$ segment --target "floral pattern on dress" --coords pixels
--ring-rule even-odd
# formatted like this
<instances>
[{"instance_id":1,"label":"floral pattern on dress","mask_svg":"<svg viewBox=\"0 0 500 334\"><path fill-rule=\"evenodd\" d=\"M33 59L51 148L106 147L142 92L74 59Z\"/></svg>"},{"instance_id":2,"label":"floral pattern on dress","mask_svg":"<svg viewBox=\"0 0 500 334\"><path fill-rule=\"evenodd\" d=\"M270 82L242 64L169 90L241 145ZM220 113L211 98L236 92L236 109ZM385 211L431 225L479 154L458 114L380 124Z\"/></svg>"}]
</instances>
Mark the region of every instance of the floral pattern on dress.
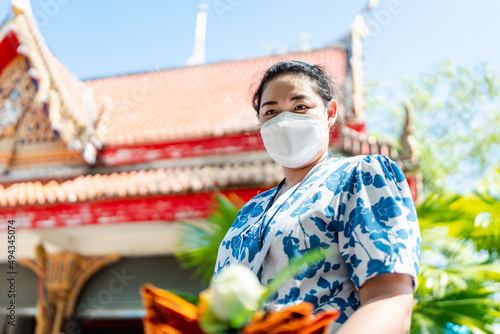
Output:
<instances>
[{"instance_id":1,"label":"floral pattern on dress","mask_svg":"<svg viewBox=\"0 0 500 334\"><path fill-rule=\"evenodd\" d=\"M274 188L255 197L242 208L220 247L214 275L225 266L238 262L251 267L266 238L273 238L259 275L260 282L267 285L283 267L287 266L290 260L314 248L334 248L334 254L315 265L309 267L282 287L274 297L274 304L278 308L302 301L309 301L315 305L315 312L332 307L341 310L342 314L332 327L333 334L360 305L358 291L367 280L382 273L398 273L411 275L416 289L421 249L420 233L415 208L405 176L397 164L384 155L331 158L311 175L282 203L270 204L278 188ZM289 219L275 235L270 234L272 226L282 219ZM307 188L317 187L309 198L301 198ZM297 201L303 201L292 211L292 205ZM327 179L319 183L324 173L328 173Z\"/></svg>"}]
</instances>

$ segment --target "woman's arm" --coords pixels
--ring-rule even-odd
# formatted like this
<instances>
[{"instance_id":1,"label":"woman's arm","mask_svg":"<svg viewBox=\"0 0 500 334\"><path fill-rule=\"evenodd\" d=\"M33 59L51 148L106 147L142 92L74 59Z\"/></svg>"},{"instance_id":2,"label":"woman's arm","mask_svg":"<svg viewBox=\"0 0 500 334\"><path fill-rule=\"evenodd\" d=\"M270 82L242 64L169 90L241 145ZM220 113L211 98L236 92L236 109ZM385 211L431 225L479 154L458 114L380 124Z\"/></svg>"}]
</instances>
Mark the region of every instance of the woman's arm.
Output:
<instances>
[{"instance_id":1,"label":"woman's arm","mask_svg":"<svg viewBox=\"0 0 500 334\"><path fill-rule=\"evenodd\" d=\"M356 311L349 318L337 332L337 334L346 334L367 333L374 334L378 333L385 334L397 334L408 333L411 325L411 317L413 305L413 292L412 277L405 274L385 273L376 276L366 281L361 287L359 291L361 307Z\"/></svg>"}]
</instances>

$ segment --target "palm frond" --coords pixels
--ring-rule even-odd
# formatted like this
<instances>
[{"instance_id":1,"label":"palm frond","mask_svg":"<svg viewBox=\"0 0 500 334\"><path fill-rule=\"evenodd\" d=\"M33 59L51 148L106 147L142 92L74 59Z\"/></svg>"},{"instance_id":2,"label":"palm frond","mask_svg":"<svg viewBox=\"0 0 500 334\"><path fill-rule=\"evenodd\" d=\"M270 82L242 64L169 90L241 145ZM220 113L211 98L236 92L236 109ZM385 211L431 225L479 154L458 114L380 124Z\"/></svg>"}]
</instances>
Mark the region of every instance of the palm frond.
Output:
<instances>
[{"instance_id":1,"label":"palm frond","mask_svg":"<svg viewBox=\"0 0 500 334\"><path fill-rule=\"evenodd\" d=\"M417 214L419 218L419 223L422 230L426 230L436 227L447 227L449 236L473 240L479 249L485 249L491 252L498 251L498 245L500 245L500 201L488 194L482 193L478 193L470 195L451 195L433 194L427 198L417 206Z\"/></svg>"},{"instance_id":2,"label":"palm frond","mask_svg":"<svg viewBox=\"0 0 500 334\"><path fill-rule=\"evenodd\" d=\"M241 204L241 200L234 198L230 199L222 195L214 197L217 205L213 212L204 224L184 223L179 224L177 243L176 245L178 250L175 255L181 262L182 267L187 268L195 268L194 276L207 283L212 276L216 261L219 246L230 227L236 218L238 211L237 204Z\"/></svg>"},{"instance_id":3,"label":"palm frond","mask_svg":"<svg viewBox=\"0 0 500 334\"><path fill-rule=\"evenodd\" d=\"M466 326L470 333L494 333L493 322L498 321L500 301L492 297L493 293L500 294L500 265L495 256L497 248L500 243L500 200L484 194L462 195L450 195L436 194L429 197L417 206L417 213L421 227L422 241L422 258L419 277L419 285L416 290L411 333L450 333L450 325Z\"/></svg>"},{"instance_id":4,"label":"palm frond","mask_svg":"<svg viewBox=\"0 0 500 334\"><path fill-rule=\"evenodd\" d=\"M494 334L494 330L492 325L500 315L499 309L500 305L500 301L490 297L495 293L500 292L500 287L498 283L492 283L487 286L475 287L470 287L466 289L451 291L438 298L434 298L427 300L418 300L414 307L412 319L412 332L417 333L442 333L438 329L443 328L449 323L467 326L472 332Z\"/></svg>"}]
</instances>

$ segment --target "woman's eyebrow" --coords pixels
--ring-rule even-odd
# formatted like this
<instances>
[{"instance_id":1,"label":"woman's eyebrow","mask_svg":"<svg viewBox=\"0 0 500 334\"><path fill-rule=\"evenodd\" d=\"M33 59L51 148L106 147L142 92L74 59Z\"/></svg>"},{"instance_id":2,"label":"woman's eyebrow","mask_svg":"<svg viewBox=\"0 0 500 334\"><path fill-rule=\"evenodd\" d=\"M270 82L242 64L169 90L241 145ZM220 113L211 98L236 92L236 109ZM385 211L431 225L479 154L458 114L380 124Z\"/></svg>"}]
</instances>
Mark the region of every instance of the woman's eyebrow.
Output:
<instances>
[{"instance_id":1,"label":"woman's eyebrow","mask_svg":"<svg viewBox=\"0 0 500 334\"><path fill-rule=\"evenodd\" d=\"M263 103L262 102L261 108L265 106L266 105L274 105L278 103L275 101L268 101Z\"/></svg>"},{"instance_id":2,"label":"woman's eyebrow","mask_svg":"<svg viewBox=\"0 0 500 334\"><path fill-rule=\"evenodd\" d=\"M293 97L292 96L291 100L309 99L310 99L310 97L306 95L297 95Z\"/></svg>"},{"instance_id":3,"label":"woman's eyebrow","mask_svg":"<svg viewBox=\"0 0 500 334\"><path fill-rule=\"evenodd\" d=\"M300 94L302 95L297 95L292 97L291 100L309 99L310 99L310 97L306 95ZM278 103L275 101L267 101L261 104L261 108L265 106L266 105L274 105Z\"/></svg>"}]
</instances>

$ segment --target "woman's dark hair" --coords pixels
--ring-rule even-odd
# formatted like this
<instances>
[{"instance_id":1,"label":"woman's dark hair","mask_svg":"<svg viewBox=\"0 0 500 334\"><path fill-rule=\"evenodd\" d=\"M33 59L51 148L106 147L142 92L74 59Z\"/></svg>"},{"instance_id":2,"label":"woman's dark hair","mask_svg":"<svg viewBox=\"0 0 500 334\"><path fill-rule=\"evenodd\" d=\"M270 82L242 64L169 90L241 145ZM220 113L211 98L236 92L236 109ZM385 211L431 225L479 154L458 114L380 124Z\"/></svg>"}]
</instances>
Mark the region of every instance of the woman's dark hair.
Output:
<instances>
[{"instance_id":1,"label":"woman's dark hair","mask_svg":"<svg viewBox=\"0 0 500 334\"><path fill-rule=\"evenodd\" d=\"M330 77L326 74L324 69L318 65L314 65L308 62L299 60L285 60L274 64L265 72L259 86L253 95L252 104L258 115L259 113L262 95L267 85L271 80L280 75L291 74L301 75L309 78L315 85L314 90L322 99L327 107L330 100L337 98L338 93L338 89Z\"/></svg>"}]
</instances>

